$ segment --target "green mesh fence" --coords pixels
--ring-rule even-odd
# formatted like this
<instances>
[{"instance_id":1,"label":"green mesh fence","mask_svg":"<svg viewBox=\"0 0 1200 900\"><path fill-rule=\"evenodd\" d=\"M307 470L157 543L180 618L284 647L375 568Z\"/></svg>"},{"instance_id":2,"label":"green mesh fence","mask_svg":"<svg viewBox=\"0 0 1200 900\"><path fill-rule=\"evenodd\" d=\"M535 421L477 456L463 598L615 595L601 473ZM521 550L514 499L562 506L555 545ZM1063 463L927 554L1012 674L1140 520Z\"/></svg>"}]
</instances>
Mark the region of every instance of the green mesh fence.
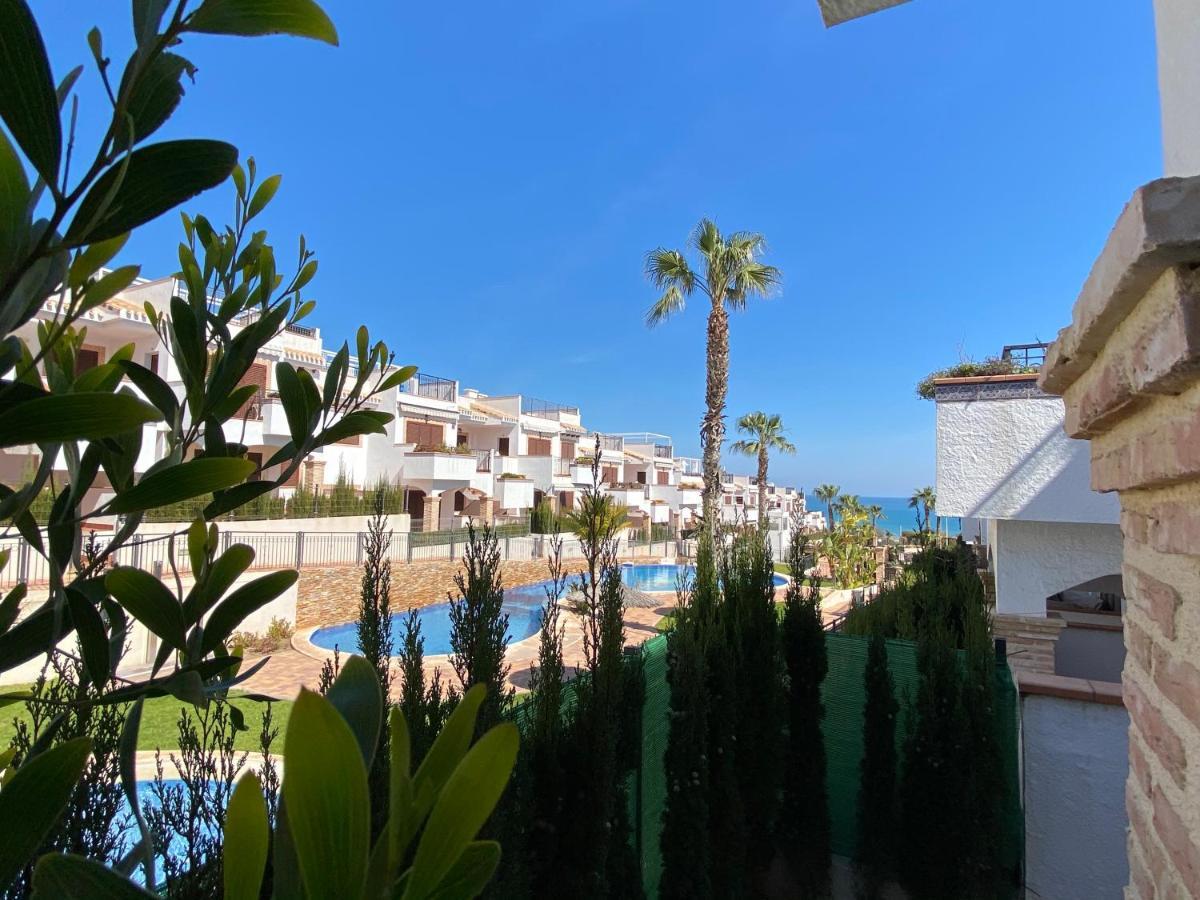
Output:
<instances>
[{"instance_id":1,"label":"green mesh fence","mask_svg":"<svg viewBox=\"0 0 1200 900\"><path fill-rule=\"evenodd\" d=\"M835 854L853 858L857 843L857 801L865 698L864 679L869 639L829 632L827 639L829 671L823 687L824 721L832 849ZM641 765L632 777L630 796L631 818L639 851L645 896L657 897L662 867L660 831L668 794L664 758L668 740L670 695L667 677L667 639L664 634L647 641L641 648L645 693L641 721ZM1002 834L1006 866L1016 873L1021 869L1024 840L1024 826L1018 787L1018 697L1006 663L996 667L996 703L998 731L1007 789ZM917 689L916 643L888 640L889 667L901 706ZM564 685L563 713L575 707L575 684ZM897 748L902 748L906 733L906 717L902 712L897 721ZM514 710L513 719L526 726L527 705Z\"/></svg>"},{"instance_id":2,"label":"green mesh fence","mask_svg":"<svg viewBox=\"0 0 1200 900\"><path fill-rule=\"evenodd\" d=\"M857 848L857 799L863 746L862 735L865 700L864 678L869 646L869 638L833 633L826 636L829 668L822 694L825 707L824 731L827 760L827 783L831 823L831 842L834 854L853 858ZM996 667L996 713L1001 756L1008 788L1005 796L1003 825L1004 859L1010 871L1020 871L1024 837L1018 783L1017 695L1006 663ZM896 722L897 745L902 765L904 743L908 724L904 709L907 698L915 696L918 684L916 644L908 641L888 640L888 665L902 710Z\"/></svg>"}]
</instances>

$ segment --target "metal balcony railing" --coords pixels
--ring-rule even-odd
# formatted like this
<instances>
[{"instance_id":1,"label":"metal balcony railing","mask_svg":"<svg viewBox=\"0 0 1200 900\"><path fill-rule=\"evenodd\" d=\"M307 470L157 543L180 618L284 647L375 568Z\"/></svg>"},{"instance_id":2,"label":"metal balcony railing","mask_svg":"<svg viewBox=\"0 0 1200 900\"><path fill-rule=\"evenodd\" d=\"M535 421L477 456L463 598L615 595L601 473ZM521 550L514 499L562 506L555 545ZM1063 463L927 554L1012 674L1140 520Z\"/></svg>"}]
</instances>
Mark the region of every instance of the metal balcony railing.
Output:
<instances>
[{"instance_id":1,"label":"metal balcony railing","mask_svg":"<svg viewBox=\"0 0 1200 900\"><path fill-rule=\"evenodd\" d=\"M701 476L703 471L702 460L698 458L682 457L676 457L676 462L680 464L681 468L681 473L684 475Z\"/></svg>"},{"instance_id":2,"label":"metal balcony railing","mask_svg":"<svg viewBox=\"0 0 1200 900\"><path fill-rule=\"evenodd\" d=\"M418 373L410 379L400 385L399 392L449 402L454 402L456 398L456 382L452 380L430 375L423 373Z\"/></svg>"},{"instance_id":3,"label":"metal balcony railing","mask_svg":"<svg viewBox=\"0 0 1200 900\"><path fill-rule=\"evenodd\" d=\"M599 437L600 450L623 451L624 440L621 436L597 434L593 433L588 435L582 444L585 449L590 449L595 446L596 438Z\"/></svg>"},{"instance_id":4,"label":"metal balcony railing","mask_svg":"<svg viewBox=\"0 0 1200 900\"><path fill-rule=\"evenodd\" d=\"M563 413L570 415L579 415L580 409L575 406L566 405L529 397L521 397L521 413L542 418L556 418L558 414Z\"/></svg>"},{"instance_id":5,"label":"metal balcony railing","mask_svg":"<svg viewBox=\"0 0 1200 900\"><path fill-rule=\"evenodd\" d=\"M234 325L245 326L258 320L261 314L259 310L249 310L237 316L232 321ZM306 337L315 337L317 333L317 328L293 324L287 324L284 331ZM225 295L221 289L214 289L207 298L207 306L211 312L216 313ZM188 287L182 280L175 278L172 283L172 295L187 301L190 295Z\"/></svg>"},{"instance_id":6,"label":"metal balcony railing","mask_svg":"<svg viewBox=\"0 0 1200 900\"><path fill-rule=\"evenodd\" d=\"M492 450L475 450L476 464L476 471L482 473L492 472Z\"/></svg>"},{"instance_id":7,"label":"metal balcony railing","mask_svg":"<svg viewBox=\"0 0 1200 900\"><path fill-rule=\"evenodd\" d=\"M1040 368L1044 363L1048 343L1040 343L1005 345L1002 350L1002 359L1011 361L1014 365L1026 368Z\"/></svg>"},{"instance_id":8,"label":"metal balcony railing","mask_svg":"<svg viewBox=\"0 0 1200 900\"><path fill-rule=\"evenodd\" d=\"M669 459L673 457L673 449L671 445L657 444L654 447L654 458Z\"/></svg>"}]
</instances>

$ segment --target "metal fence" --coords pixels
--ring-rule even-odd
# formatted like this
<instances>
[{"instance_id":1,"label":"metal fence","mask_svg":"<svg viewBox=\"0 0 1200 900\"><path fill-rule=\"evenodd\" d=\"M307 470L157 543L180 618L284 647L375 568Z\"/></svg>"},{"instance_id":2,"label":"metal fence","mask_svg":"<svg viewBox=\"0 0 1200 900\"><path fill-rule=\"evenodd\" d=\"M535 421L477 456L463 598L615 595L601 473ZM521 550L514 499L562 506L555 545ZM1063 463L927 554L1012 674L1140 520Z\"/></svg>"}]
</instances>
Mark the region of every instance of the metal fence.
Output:
<instances>
[{"instance_id":1,"label":"metal fence","mask_svg":"<svg viewBox=\"0 0 1200 900\"><path fill-rule=\"evenodd\" d=\"M368 533L364 531L345 532L263 531L225 531L221 533L222 550L236 543L247 545L256 553L250 569L325 568L360 565L364 562ZM191 571L185 536L179 536L172 542L169 535L135 536L113 554L113 564L134 566L153 571L161 566L162 573L186 575ZM392 533L388 558L395 564L460 559L470 534L467 529L441 531ZM19 537L0 539L0 552L10 551L10 561L0 574L0 589L24 582L31 587L49 583L49 567L46 559ZM546 558L551 553L552 535L529 534L526 526L501 525L497 530L501 558L506 561L528 561ZM641 558L694 555L694 542L671 539L650 542L622 540L622 556ZM583 556L578 537L563 535L562 554L564 559L577 559ZM97 542L102 550L106 545L104 537Z\"/></svg>"}]
</instances>

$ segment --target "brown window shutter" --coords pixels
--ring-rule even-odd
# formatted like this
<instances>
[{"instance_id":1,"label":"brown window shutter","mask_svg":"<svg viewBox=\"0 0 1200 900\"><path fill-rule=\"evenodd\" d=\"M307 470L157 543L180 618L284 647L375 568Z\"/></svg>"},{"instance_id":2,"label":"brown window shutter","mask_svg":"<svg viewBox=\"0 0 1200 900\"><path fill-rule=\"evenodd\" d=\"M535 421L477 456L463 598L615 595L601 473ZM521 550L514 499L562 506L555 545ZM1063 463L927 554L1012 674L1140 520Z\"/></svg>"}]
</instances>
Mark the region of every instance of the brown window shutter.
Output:
<instances>
[{"instance_id":1,"label":"brown window shutter","mask_svg":"<svg viewBox=\"0 0 1200 900\"><path fill-rule=\"evenodd\" d=\"M407 443L411 443L428 446L433 445L441 445L444 441L444 427L437 424L407 420L405 426L405 438Z\"/></svg>"},{"instance_id":2,"label":"brown window shutter","mask_svg":"<svg viewBox=\"0 0 1200 900\"><path fill-rule=\"evenodd\" d=\"M268 376L268 368L266 364L260 363L254 363L239 381L238 387L253 385L258 389L242 406L235 416L239 418L245 417L259 420L262 416L262 401L265 395Z\"/></svg>"},{"instance_id":3,"label":"brown window shutter","mask_svg":"<svg viewBox=\"0 0 1200 900\"><path fill-rule=\"evenodd\" d=\"M533 456L551 456L551 441L548 439L528 437L528 455Z\"/></svg>"},{"instance_id":4,"label":"brown window shutter","mask_svg":"<svg viewBox=\"0 0 1200 900\"><path fill-rule=\"evenodd\" d=\"M75 373L76 377L87 371L97 367L101 362L101 358L100 351L95 349L81 348L77 351L76 358Z\"/></svg>"},{"instance_id":5,"label":"brown window shutter","mask_svg":"<svg viewBox=\"0 0 1200 900\"><path fill-rule=\"evenodd\" d=\"M660 485L669 485L669 472L665 471L659 471L657 474L657 483Z\"/></svg>"},{"instance_id":6,"label":"brown window shutter","mask_svg":"<svg viewBox=\"0 0 1200 900\"><path fill-rule=\"evenodd\" d=\"M607 466L602 469L601 480L606 483L616 483L617 479L617 471L616 467Z\"/></svg>"},{"instance_id":7,"label":"brown window shutter","mask_svg":"<svg viewBox=\"0 0 1200 900\"><path fill-rule=\"evenodd\" d=\"M576 458L576 443L573 441L569 441L563 440L561 443L561 458L568 459L572 459Z\"/></svg>"}]
</instances>

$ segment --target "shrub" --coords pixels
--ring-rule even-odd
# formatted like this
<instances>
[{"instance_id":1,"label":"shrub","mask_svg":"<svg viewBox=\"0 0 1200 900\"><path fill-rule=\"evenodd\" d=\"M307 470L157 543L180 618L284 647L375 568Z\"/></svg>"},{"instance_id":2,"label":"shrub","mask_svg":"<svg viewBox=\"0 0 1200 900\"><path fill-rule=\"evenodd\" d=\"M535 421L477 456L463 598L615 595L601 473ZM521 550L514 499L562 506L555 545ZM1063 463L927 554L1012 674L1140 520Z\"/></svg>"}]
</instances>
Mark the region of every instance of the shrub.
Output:
<instances>
[{"instance_id":1,"label":"shrub","mask_svg":"<svg viewBox=\"0 0 1200 900\"><path fill-rule=\"evenodd\" d=\"M953 366L934 371L921 380L916 387L916 394L923 399L934 399L936 394L935 380L943 378L953 378L1034 373L1039 371L1038 367L1020 366L1011 359L992 356L979 361L965 360Z\"/></svg>"},{"instance_id":2,"label":"shrub","mask_svg":"<svg viewBox=\"0 0 1200 900\"><path fill-rule=\"evenodd\" d=\"M238 631L230 635L229 642L230 647L241 647L248 652L258 654L268 653L283 649L289 646L295 631L294 625L284 618L273 617L266 630L262 634L257 633Z\"/></svg>"}]
</instances>

